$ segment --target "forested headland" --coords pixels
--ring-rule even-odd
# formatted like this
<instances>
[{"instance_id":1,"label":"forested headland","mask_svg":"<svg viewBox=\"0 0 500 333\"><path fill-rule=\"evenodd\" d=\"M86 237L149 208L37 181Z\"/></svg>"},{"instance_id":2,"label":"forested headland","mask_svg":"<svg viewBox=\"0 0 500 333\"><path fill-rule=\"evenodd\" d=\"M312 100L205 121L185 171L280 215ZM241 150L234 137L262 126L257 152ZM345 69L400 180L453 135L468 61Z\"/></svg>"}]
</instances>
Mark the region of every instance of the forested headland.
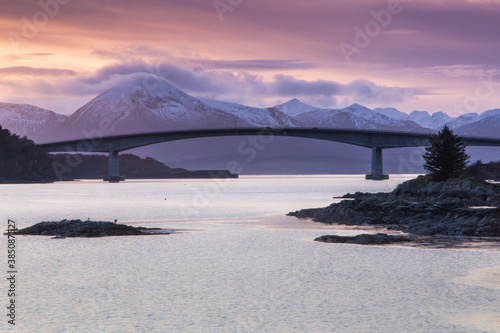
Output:
<instances>
[{"instance_id":1,"label":"forested headland","mask_svg":"<svg viewBox=\"0 0 500 333\"><path fill-rule=\"evenodd\" d=\"M21 137L12 133L7 129L3 129L0 125L0 182L51 182L55 180L55 175L52 166L52 160L49 155L41 149L32 141L25 137Z\"/></svg>"}]
</instances>

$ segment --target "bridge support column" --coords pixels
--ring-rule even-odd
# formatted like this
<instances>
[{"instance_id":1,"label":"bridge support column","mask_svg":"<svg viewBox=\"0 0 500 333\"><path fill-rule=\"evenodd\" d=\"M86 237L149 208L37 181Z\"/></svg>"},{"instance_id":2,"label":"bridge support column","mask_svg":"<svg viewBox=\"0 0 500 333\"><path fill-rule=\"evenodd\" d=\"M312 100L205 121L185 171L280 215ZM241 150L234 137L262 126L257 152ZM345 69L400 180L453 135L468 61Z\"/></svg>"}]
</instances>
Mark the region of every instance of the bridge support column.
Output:
<instances>
[{"instance_id":1,"label":"bridge support column","mask_svg":"<svg viewBox=\"0 0 500 333\"><path fill-rule=\"evenodd\" d=\"M372 147L372 159L371 174L367 174L365 178L365 179L370 180L380 180L389 179L389 176L383 174L382 148L378 147Z\"/></svg>"},{"instance_id":2,"label":"bridge support column","mask_svg":"<svg viewBox=\"0 0 500 333\"><path fill-rule=\"evenodd\" d=\"M113 150L109 152L109 153L108 176L104 178L105 181L109 181L111 183L118 182L126 179L122 176L120 176L119 163L119 151L115 150Z\"/></svg>"}]
</instances>

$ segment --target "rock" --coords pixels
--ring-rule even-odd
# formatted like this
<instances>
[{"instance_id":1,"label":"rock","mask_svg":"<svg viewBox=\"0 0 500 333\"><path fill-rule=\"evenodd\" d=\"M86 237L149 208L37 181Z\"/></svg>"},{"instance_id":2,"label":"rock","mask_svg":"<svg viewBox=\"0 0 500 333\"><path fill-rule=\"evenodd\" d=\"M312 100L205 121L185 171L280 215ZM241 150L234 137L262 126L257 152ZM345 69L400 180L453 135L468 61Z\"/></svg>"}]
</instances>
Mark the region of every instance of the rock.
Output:
<instances>
[{"instance_id":1,"label":"rock","mask_svg":"<svg viewBox=\"0 0 500 333\"><path fill-rule=\"evenodd\" d=\"M402 236L389 235L382 233L376 234L362 234L354 236L346 236L330 235L320 236L314 240L320 242L333 243L347 243L363 245L381 245L397 243L410 241L410 237Z\"/></svg>"},{"instance_id":2,"label":"rock","mask_svg":"<svg viewBox=\"0 0 500 333\"><path fill-rule=\"evenodd\" d=\"M353 195L349 195L350 199L322 208L302 210L287 214L301 218L309 218L316 222L352 225L372 225L395 226L394 230L400 230L417 235L469 236L496 237L500 236L500 186L475 179L453 179L446 182L432 182L426 177L421 176L398 185L395 190L390 193L379 193L370 195L358 192ZM467 206L484 206L488 204L495 207L485 209L472 209ZM334 242L335 237L329 239Z\"/></svg>"},{"instance_id":3,"label":"rock","mask_svg":"<svg viewBox=\"0 0 500 333\"><path fill-rule=\"evenodd\" d=\"M136 227L113 223L113 222L72 220L65 220L67 219L61 221L41 222L29 227L18 230L15 234L22 235L43 235L58 236L58 238L69 237L97 237L114 236L137 235L141 235L152 234L151 229L141 227L137 228Z\"/></svg>"}]
</instances>

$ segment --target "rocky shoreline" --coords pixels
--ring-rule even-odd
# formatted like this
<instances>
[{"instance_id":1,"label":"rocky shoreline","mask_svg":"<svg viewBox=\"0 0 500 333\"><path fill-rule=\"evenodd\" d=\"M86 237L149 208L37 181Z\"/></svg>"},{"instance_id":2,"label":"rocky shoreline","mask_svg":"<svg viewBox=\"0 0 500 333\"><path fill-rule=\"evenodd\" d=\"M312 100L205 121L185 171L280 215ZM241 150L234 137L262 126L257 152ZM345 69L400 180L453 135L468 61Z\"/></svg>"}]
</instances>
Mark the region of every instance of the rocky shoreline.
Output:
<instances>
[{"instance_id":1,"label":"rocky shoreline","mask_svg":"<svg viewBox=\"0 0 500 333\"><path fill-rule=\"evenodd\" d=\"M315 241L323 242L328 243L348 243L362 245L382 245L409 242L412 240L409 237L405 236L388 235L383 233L378 233L376 234L362 234L354 236L349 236L327 235L321 236L315 239Z\"/></svg>"},{"instance_id":2,"label":"rocky shoreline","mask_svg":"<svg viewBox=\"0 0 500 333\"><path fill-rule=\"evenodd\" d=\"M471 178L450 180L446 182L433 182L427 177L419 176L418 178L404 182L393 191L389 193L364 193L346 194L341 202L332 204L326 208L306 209L286 214L300 218L308 218L318 222L330 224L357 225L385 227L389 230L400 231L407 234L411 237L410 241L417 242L423 237L440 237L453 238L456 242L468 241L473 237L484 237L500 242L500 186L480 180ZM338 242L353 242L351 238L325 237L318 237L317 241L334 240ZM372 241L365 240L362 244L377 244L380 240L372 236Z\"/></svg>"},{"instance_id":3,"label":"rocky shoreline","mask_svg":"<svg viewBox=\"0 0 500 333\"><path fill-rule=\"evenodd\" d=\"M29 227L18 230L15 234L18 235L33 235L56 236L55 238L76 237L96 237L119 236L141 235L162 234L169 234L172 232L158 228L135 227L106 221L85 221L79 220L68 220L41 222Z\"/></svg>"}]
</instances>

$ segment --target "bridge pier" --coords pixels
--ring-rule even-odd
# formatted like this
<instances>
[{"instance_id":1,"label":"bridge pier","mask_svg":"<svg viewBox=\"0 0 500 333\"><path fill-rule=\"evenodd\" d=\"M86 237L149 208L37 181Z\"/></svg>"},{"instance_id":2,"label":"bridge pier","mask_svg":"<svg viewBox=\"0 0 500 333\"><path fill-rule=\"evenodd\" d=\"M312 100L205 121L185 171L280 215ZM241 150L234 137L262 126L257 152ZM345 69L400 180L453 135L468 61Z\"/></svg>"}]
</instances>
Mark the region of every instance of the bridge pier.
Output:
<instances>
[{"instance_id":1,"label":"bridge pier","mask_svg":"<svg viewBox=\"0 0 500 333\"><path fill-rule=\"evenodd\" d=\"M389 176L383 174L382 148L378 147L372 147L372 159L371 174L367 174L364 179L371 180L380 180L389 179Z\"/></svg>"},{"instance_id":2,"label":"bridge pier","mask_svg":"<svg viewBox=\"0 0 500 333\"><path fill-rule=\"evenodd\" d=\"M109 150L108 171L108 175L102 180L107 181L111 182L109 183L114 183L125 180L124 176L120 176L119 163L119 151L117 150L111 150L110 152Z\"/></svg>"}]
</instances>

